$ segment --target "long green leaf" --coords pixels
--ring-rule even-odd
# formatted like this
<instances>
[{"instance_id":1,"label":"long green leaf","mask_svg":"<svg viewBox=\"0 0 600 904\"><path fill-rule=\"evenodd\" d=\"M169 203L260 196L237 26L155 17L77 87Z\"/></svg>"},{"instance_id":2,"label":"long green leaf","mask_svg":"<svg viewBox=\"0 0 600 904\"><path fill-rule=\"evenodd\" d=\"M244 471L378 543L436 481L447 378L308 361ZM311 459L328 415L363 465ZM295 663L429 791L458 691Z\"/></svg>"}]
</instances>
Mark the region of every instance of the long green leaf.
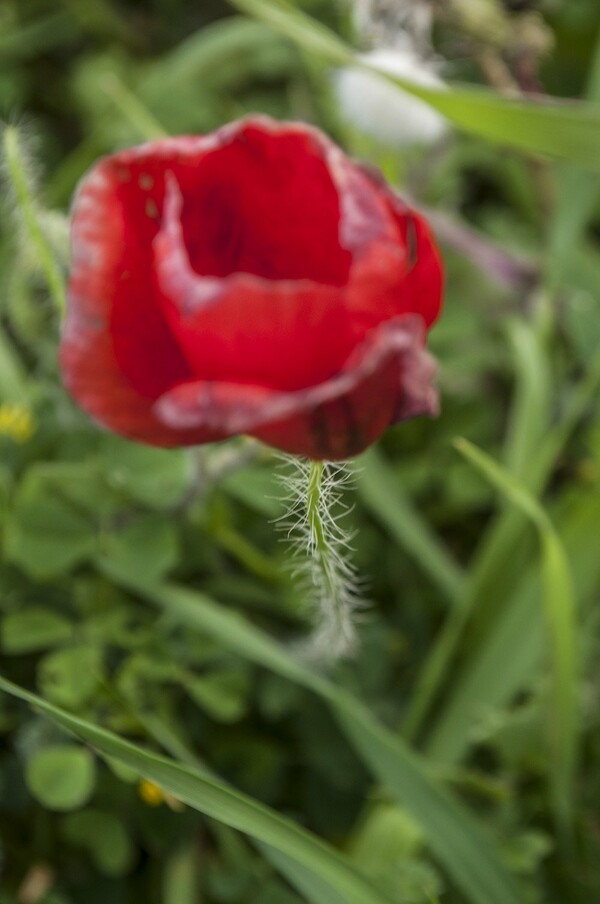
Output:
<instances>
[{"instance_id":1,"label":"long green leaf","mask_svg":"<svg viewBox=\"0 0 600 904\"><path fill-rule=\"evenodd\" d=\"M371 67L360 61L351 48L329 29L280 0L229 0L234 7L261 21L334 66L353 65L378 73L404 90L424 100L465 131L490 141L522 150L566 160L596 170L600 168L600 104L561 101L550 98L542 100L519 100L507 99L487 89L469 86L450 86L447 90L419 86Z\"/></svg>"},{"instance_id":2,"label":"long green leaf","mask_svg":"<svg viewBox=\"0 0 600 904\"><path fill-rule=\"evenodd\" d=\"M568 267L568 263L582 237L583 232L596 207L600 190L600 177L587 178L577 167L564 165L558 175L558 201L554 217L550 219L549 227L547 265L547 282L551 288L559 284ZM598 36L585 96L588 100L596 103L600 103L600 38Z\"/></svg>"},{"instance_id":3,"label":"long green leaf","mask_svg":"<svg viewBox=\"0 0 600 904\"><path fill-rule=\"evenodd\" d=\"M241 831L280 852L283 858L294 863L295 875L302 892L310 891L310 900L318 904L391 904L390 898L377 890L338 853L317 837L253 799L229 788L226 784L193 767L181 765L143 749L85 720L78 718L9 682L0 677L0 689L34 706L56 723L89 744L102 754L119 761L199 811Z\"/></svg>"},{"instance_id":4,"label":"long green leaf","mask_svg":"<svg viewBox=\"0 0 600 904\"><path fill-rule=\"evenodd\" d=\"M379 724L360 702L322 677L302 665L272 639L250 623L240 614L224 608L202 594L169 584L154 586L128 581L128 588L168 613L176 621L208 634L239 655L315 692L326 702L355 748L378 781L382 782L422 827L432 851L465 896L465 900L477 904L520 904L522 900L517 885L504 866L493 844L482 827L458 801L430 777L425 766L403 741Z\"/></svg>"},{"instance_id":5,"label":"long green leaf","mask_svg":"<svg viewBox=\"0 0 600 904\"><path fill-rule=\"evenodd\" d=\"M542 553L542 574L547 623L551 639L553 667L553 695L551 713L553 759L551 774L554 803L558 820L567 828L573 817L572 805L573 781L576 767L579 726L576 607L569 565L564 549L548 516L541 506L516 479L485 453L466 440L460 439L455 442L456 449L474 466L508 499L530 519L538 531Z\"/></svg>"},{"instance_id":6,"label":"long green leaf","mask_svg":"<svg viewBox=\"0 0 600 904\"><path fill-rule=\"evenodd\" d=\"M514 567L515 559L529 526L521 511L513 506L504 509L486 533L472 565L463 606L452 610L443 631L429 656L409 713L405 734L411 738L420 727L430 702L445 682L453 656L459 645L467 619L473 616L477 621L479 641L475 647L463 652L463 664L430 731L427 749L436 761L455 764L465 754L476 736L464 727L476 728L482 715L509 702L514 694L526 687L540 665L543 647L538 599L537 569L528 568L524 574ZM536 497L542 492L561 452L573 431L597 396L600 383L600 349L585 376L574 389L558 422L549 431L530 460L527 476L527 490ZM576 511L561 526L571 561L582 559L582 567L574 570L574 575L593 575L577 588L580 597L586 595L600 571L592 566L597 563L594 518L600 510L591 497L591 512L584 516L585 529L580 531ZM477 617L481 608L485 610L483 624Z\"/></svg>"},{"instance_id":7,"label":"long green leaf","mask_svg":"<svg viewBox=\"0 0 600 904\"><path fill-rule=\"evenodd\" d=\"M520 512L511 509L507 519L501 516L497 542L486 547L491 555L491 564L494 568L494 593L480 593L478 580L479 572L474 567L460 597L460 602L449 615L422 667L404 720L403 731L406 737L412 739L418 735L434 702L447 681L467 625L479 617L488 620L498 606L502 605L514 582L515 570L494 567L499 555L504 554L507 543L511 545L516 532L522 532L527 523ZM546 351L539 330L523 322L512 319L507 325L507 331L512 347L517 379L515 393L507 434L505 459L512 473L524 479L528 477L533 466L539 470L539 449L549 425L551 392Z\"/></svg>"},{"instance_id":8,"label":"long green leaf","mask_svg":"<svg viewBox=\"0 0 600 904\"><path fill-rule=\"evenodd\" d=\"M544 333L536 324L513 318L507 324L506 329L513 356L516 381L503 457L507 470L520 480L526 481L542 442L549 429L551 420L552 382Z\"/></svg>"},{"instance_id":9,"label":"long green leaf","mask_svg":"<svg viewBox=\"0 0 600 904\"><path fill-rule=\"evenodd\" d=\"M427 755L436 762L453 765L461 760L477 737L479 727L489 714L508 704L517 693L530 686L540 669L547 646L544 642L543 618L539 602L540 592L539 568L536 564L529 567L492 622L485 634L480 637L460 671L443 706L426 745ZM571 563L578 599L596 603L598 582L600 578L600 559L598 555L597 527L600 520L600 499L597 494L586 494L576 506L570 506L558 523Z\"/></svg>"}]
</instances>

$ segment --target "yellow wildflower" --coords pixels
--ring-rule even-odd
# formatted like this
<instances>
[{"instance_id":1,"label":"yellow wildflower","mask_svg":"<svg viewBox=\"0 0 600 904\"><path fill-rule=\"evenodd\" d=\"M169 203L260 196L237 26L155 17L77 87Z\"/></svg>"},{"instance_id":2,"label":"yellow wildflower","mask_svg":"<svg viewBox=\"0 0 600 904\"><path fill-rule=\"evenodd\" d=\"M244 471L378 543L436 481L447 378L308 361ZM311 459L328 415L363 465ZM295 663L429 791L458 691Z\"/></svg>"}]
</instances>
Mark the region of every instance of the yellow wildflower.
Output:
<instances>
[{"instance_id":1,"label":"yellow wildflower","mask_svg":"<svg viewBox=\"0 0 600 904\"><path fill-rule=\"evenodd\" d=\"M149 780L144 779L139 782L138 788L138 792L143 801L150 806L155 807L165 803L170 809L176 812L180 812L184 810L184 805L179 799L164 791L160 786Z\"/></svg>"},{"instance_id":2,"label":"yellow wildflower","mask_svg":"<svg viewBox=\"0 0 600 904\"><path fill-rule=\"evenodd\" d=\"M161 788L156 784L148 780L144 779L140 781L138 788L138 792L143 801L150 806L158 806L165 802L165 795Z\"/></svg>"},{"instance_id":3,"label":"yellow wildflower","mask_svg":"<svg viewBox=\"0 0 600 904\"><path fill-rule=\"evenodd\" d=\"M28 408L18 403L2 403L0 406L0 436L8 437L17 443L24 443L28 441L32 435L35 429L33 416Z\"/></svg>"}]
</instances>

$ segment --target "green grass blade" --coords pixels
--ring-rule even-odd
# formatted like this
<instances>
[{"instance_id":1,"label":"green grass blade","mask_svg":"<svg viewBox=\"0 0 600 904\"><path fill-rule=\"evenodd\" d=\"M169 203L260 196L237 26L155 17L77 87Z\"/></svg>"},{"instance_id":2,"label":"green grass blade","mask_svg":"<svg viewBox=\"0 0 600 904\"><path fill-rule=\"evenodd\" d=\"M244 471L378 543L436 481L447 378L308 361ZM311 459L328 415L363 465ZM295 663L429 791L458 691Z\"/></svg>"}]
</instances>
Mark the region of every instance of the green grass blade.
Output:
<instances>
[{"instance_id":1,"label":"green grass blade","mask_svg":"<svg viewBox=\"0 0 600 904\"><path fill-rule=\"evenodd\" d=\"M549 430L551 417L552 383L546 346L539 328L521 320L511 319L507 325L507 333L512 353L516 378L515 394L512 402L504 455L504 463L509 472L525 482L532 465L536 460L540 445Z\"/></svg>"},{"instance_id":2,"label":"green grass blade","mask_svg":"<svg viewBox=\"0 0 600 904\"><path fill-rule=\"evenodd\" d=\"M537 467L539 447L548 429L550 414L550 379L546 356L538 330L520 321L512 320L507 327L518 377L507 436L505 457L511 471L522 478L527 477L533 461ZM494 609L495 600L507 591L513 577L509 570L502 568L494 571L495 595L478 593L475 570L469 581L465 581L456 606L449 615L422 668L404 719L403 732L407 738L413 739L418 735L434 702L445 683L467 625L484 607L487 614ZM500 545L491 545L494 568L498 553L504 554L504 538L511 543L515 532L523 529L524 520L522 515L512 510L507 520L501 518Z\"/></svg>"},{"instance_id":3,"label":"green grass blade","mask_svg":"<svg viewBox=\"0 0 600 904\"><path fill-rule=\"evenodd\" d=\"M514 693L523 687L539 660L540 645L528 639L531 632L535 634L537 613L535 581L529 577L524 581L512 565L528 526L522 512L514 507L507 507L495 520L476 552L462 605L452 610L440 635L428 657L413 696L403 727L405 737L416 737L438 692L444 685L468 621L482 613L484 625L478 624L481 640L478 648L469 652L465 672L460 675L431 732L431 740L428 747L439 761L456 762L470 745L472 738L464 726L473 725L484 711L507 702ZM542 491L567 441L596 396L600 382L600 352L598 352L587 373L574 389L559 421L538 440L538 448L530 458L526 484L529 492L536 495ZM535 402L534 387L522 391L518 418L522 424ZM582 549L582 541L574 541L570 547L571 559ZM506 454L516 463L519 456L509 446ZM528 612L531 630L520 616L524 610ZM511 663L511 670L504 668L508 657ZM569 524L569 529L578 536L576 529ZM584 534L582 540L588 543L590 538ZM528 341L523 348L523 354L527 353ZM538 423L537 411L532 419ZM504 649L501 638L506 638ZM480 658L479 649L485 651Z\"/></svg>"},{"instance_id":4,"label":"green grass blade","mask_svg":"<svg viewBox=\"0 0 600 904\"><path fill-rule=\"evenodd\" d=\"M388 74L381 76L428 103L465 131L490 141L522 150L566 160L596 170L600 168L600 105L580 102L568 102L547 98L543 100L509 100L487 89L468 86L451 86L448 90L422 87ZM329 29L280 0L229 0L234 7L259 20L293 41L306 50L337 66L353 63L371 71L371 67L359 61L350 47Z\"/></svg>"},{"instance_id":5,"label":"green grass blade","mask_svg":"<svg viewBox=\"0 0 600 904\"><path fill-rule=\"evenodd\" d=\"M479 824L464 807L429 776L426 767L404 742L378 723L359 701L296 661L282 647L239 614L225 609L202 594L169 584L150 586L140 582L127 587L167 613L175 620L209 635L244 658L269 669L317 693L327 704L358 753L379 782L383 783L421 826L433 853L471 904L519 904L523 901L515 882L504 866L493 844Z\"/></svg>"},{"instance_id":6,"label":"green grass blade","mask_svg":"<svg viewBox=\"0 0 600 904\"><path fill-rule=\"evenodd\" d=\"M554 217L550 221L547 255L546 279L549 286L553 288L561 282L573 253L581 239L586 225L594 213L600 191L600 177L596 176L589 177L582 173L576 166L564 165L558 174L558 201ZM587 100L600 103L600 36L597 41L586 92Z\"/></svg>"},{"instance_id":7,"label":"green grass blade","mask_svg":"<svg viewBox=\"0 0 600 904\"><path fill-rule=\"evenodd\" d=\"M540 592L539 567L530 566L467 658L453 685L430 735L426 748L428 756L435 761L453 765L461 760L476 737L480 725L490 713L508 704L518 692L529 686L539 672L545 648L542 611L539 602ZM600 578L600 559L598 555L597 526L600 520L600 499L597 494L586 494L576 506L570 506L559 522L561 534L571 563L578 598L596 604L598 582Z\"/></svg>"},{"instance_id":8,"label":"green grass blade","mask_svg":"<svg viewBox=\"0 0 600 904\"><path fill-rule=\"evenodd\" d=\"M420 759L397 737L373 720L365 708L357 706L356 700L341 692L333 700L334 710L340 724L356 750L375 775L392 794L397 802L409 811L425 832L431 850L462 890L466 901L493 904L524 901L516 883L501 861L487 832L456 799L430 777Z\"/></svg>"},{"instance_id":9,"label":"green grass blade","mask_svg":"<svg viewBox=\"0 0 600 904\"><path fill-rule=\"evenodd\" d=\"M117 760L158 785L190 806L270 846L294 863L298 884L303 891L310 889L310 900L316 904L391 904L390 898L378 891L339 854L320 839L251 798L231 789L225 784L192 767L184 766L145 750L85 720L78 718L5 680L0 678L0 689L26 702L104 755Z\"/></svg>"},{"instance_id":10,"label":"green grass blade","mask_svg":"<svg viewBox=\"0 0 600 904\"><path fill-rule=\"evenodd\" d=\"M308 51L335 65L346 65L354 61L354 54L352 48L326 26L287 4L276 0L230 0L231 4L242 12L262 22L275 31L290 39Z\"/></svg>"},{"instance_id":11,"label":"green grass blade","mask_svg":"<svg viewBox=\"0 0 600 904\"><path fill-rule=\"evenodd\" d=\"M543 597L552 653L553 690L550 723L552 727L551 743L553 752L551 775L553 797L557 820L566 829L572 821L573 778L575 774L579 734L578 669L576 608L569 564L562 544L546 512L517 480L486 454L466 440L460 439L455 442L456 449L474 466L509 500L529 518L538 531L542 553L542 569Z\"/></svg>"},{"instance_id":12,"label":"green grass blade","mask_svg":"<svg viewBox=\"0 0 600 904\"><path fill-rule=\"evenodd\" d=\"M415 509L409 497L403 491L391 468L387 464L379 451L373 448L361 458L357 473L357 490L362 502L387 529L400 546L417 562L450 603L457 604L463 596L465 579L460 567L451 557L423 519Z\"/></svg>"}]
</instances>

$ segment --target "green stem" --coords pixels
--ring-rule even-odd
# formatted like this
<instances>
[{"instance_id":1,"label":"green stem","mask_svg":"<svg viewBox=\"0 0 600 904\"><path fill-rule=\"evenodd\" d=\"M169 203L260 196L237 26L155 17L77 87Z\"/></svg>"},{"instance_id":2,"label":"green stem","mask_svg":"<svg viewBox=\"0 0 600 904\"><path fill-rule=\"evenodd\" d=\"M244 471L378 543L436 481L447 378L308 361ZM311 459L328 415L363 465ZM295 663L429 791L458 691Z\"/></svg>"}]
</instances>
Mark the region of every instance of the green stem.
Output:
<instances>
[{"instance_id":1,"label":"green stem","mask_svg":"<svg viewBox=\"0 0 600 904\"><path fill-rule=\"evenodd\" d=\"M18 130L14 127L9 126L4 129L3 138L4 154L8 173L14 189L18 205L27 233L35 248L39 261L57 310L63 317L66 305L64 284L62 276L52 250L40 225L37 207L32 193L23 159L23 155L20 145Z\"/></svg>"},{"instance_id":2,"label":"green stem","mask_svg":"<svg viewBox=\"0 0 600 904\"><path fill-rule=\"evenodd\" d=\"M312 461L310 467L307 486L307 496L306 500L307 516L310 530L314 543L316 552L321 556L324 552L326 548L326 544L324 530L320 512L321 496L324 468L324 463L319 461Z\"/></svg>"},{"instance_id":3,"label":"green stem","mask_svg":"<svg viewBox=\"0 0 600 904\"><path fill-rule=\"evenodd\" d=\"M312 645L317 656L325 654L334 659L351 651L356 641L352 614L358 603L353 567L346 557L348 538L336 522L330 508L338 500L330 493L336 479L326 463L314 461L309 466L306 483L305 508L306 513L308 568L313 595L316 618L316 628L312 640Z\"/></svg>"}]
</instances>

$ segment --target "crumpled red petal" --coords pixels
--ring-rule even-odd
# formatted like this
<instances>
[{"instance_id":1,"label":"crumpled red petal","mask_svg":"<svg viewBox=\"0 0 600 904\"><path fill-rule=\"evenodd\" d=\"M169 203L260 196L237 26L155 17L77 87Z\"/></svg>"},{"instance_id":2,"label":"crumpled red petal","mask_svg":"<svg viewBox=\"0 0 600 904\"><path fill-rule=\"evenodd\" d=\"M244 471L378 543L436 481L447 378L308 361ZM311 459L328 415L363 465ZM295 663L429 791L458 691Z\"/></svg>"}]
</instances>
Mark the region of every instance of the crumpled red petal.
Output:
<instances>
[{"instance_id":1,"label":"crumpled red petal","mask_svg":"<svg viewBox=\"0 0 600 904\"><path fill-rule=\"evenodd\" d=\"M370 332L362 345L356 349L340 372L329 380L310 388L293 392L276 392L259 385L230 383L219 381L193 381L180 384L157 400L155 409L157 416L170 428L177 431L207 429L230 434L247 433L288 452L300 454L317 459L343 459L360 453L379 437L390 424L421 414L436 414L439 400L432 383L436 368L433 360L423 347L424 329L421 317L406 315L384 323Z\"/></svg>"},{"instance_id":2,"label":"crumpled red petal","mask_svg":"<svg viewBox=\"0 0 600 904\"><path fill-rule=\"evenodd\" d=\"M223 278L199 275L191 267L182 233L180 218L182 197L174 177L168 173L163 225L154 242L155 267L162 295L165 316L191 369L198 378L259 383L281 389L297 389L326 380L339 369L354 347L356 340L344 302L343 289L306 279L270 281L247 273L235 273Z\"/></svg>"}]
</instances>

